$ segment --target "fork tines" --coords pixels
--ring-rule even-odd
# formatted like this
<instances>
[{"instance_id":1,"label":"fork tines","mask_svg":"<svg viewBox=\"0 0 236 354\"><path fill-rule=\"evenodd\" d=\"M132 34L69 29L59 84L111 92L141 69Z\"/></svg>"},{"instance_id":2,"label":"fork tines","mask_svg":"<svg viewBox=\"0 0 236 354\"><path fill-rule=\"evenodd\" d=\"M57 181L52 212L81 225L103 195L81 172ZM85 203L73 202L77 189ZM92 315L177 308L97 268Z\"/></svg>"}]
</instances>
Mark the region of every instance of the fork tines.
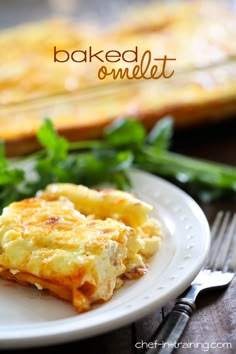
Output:
<instances>
[{"instance_id":1,"label":"fork tines","mask_svg":"<svg viewBox=\"0 0 236 354\"><path fill-rule=\"evenodd\" d=\"M236 267L236 213L232 214L232 216L230 212L226 212L220 211L217 215L211 229L211 239L212 245L208 261L205 268L213 270L221 270L226 273L229 270L234 271Z\"/></svg>"}]
</instances>

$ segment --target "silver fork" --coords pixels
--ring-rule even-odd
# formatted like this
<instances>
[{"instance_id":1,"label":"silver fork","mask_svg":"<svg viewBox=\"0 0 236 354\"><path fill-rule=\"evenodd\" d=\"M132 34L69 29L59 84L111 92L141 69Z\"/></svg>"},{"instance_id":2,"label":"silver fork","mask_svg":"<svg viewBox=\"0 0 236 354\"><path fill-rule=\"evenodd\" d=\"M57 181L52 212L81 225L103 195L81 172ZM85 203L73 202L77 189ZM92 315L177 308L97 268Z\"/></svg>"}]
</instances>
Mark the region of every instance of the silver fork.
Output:
<instances>
[{"instance_id":1,"label":"silver fork","mask_svg":"<svg viewBox=\"0 0 236 354\"><path fill-rule=\"evenodd\" d=\"M178 298L172 310L161 324L150 341L155 344L144 353L151 354L157 353L162 354L169 354L175 349L175 345L180 338L195 308L195 302L197 297L202 291L214 288L225 287L230 284L234 276L234 272L231 267L231 263L233 259L233 254L236 250L235 244L236 226L236 212L231 219L230 212L219 212L216 217L211 229L211 233L212 245L209 254L208 260L205 266L191 284L187 291Z\"/></svg>"}]
</instances>

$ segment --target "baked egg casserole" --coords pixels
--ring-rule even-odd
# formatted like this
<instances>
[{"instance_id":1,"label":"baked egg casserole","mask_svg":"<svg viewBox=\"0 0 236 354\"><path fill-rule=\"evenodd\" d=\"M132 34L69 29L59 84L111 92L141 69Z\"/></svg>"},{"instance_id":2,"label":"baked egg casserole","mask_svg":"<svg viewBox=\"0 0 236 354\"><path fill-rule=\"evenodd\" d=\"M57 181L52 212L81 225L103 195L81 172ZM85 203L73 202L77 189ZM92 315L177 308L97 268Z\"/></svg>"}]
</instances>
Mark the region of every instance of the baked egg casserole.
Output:
<instances>
[{"instance_id":1,"label":"baked egg casserole","mask_svg":"<svg viewBox=\"0 0 236 354\"><path fill-rule=\"evenodd\" d=\"M102 138L104 128L118 117L126 116L141 120L148 129L154 126L158 120L168 115L174 118L176 127L182 128L233 117L236 111L236 10L227 1L197 0L198 1L144 2L143 6L137 4L119 16L119 21L105 30L104 24L92 23L60 18L51 18L46 21L27 23L11 29L5 29L0 32L0 46L2 50L0 60L0 139L4 141L8 156L24 155L38 149L36 134L45 117L50 117L57 131L71 141ZM152 54L152 58L175 58L168 71L176 71L170 79L140 80L108 76L104 80L98 79L98 72L103 63L109 71L127 68L132 71L136 64L140 65L142 55L148 49ZM101 57L104 63L95 57L90 62L89 55L83 63L67 60L63 62L54 62L54 47L57 51L66 50L71 56L74 51L82 50L88 53L90 47L93 53L102 51ZM113 49L121 53L138 48L138 62L126 62L121 60L110 62L105 59L105 54Z\"/></svg>"},{"instance_id":2,"label":"baked egg casserole","mask_svg":"<svg viewBox=\"0 0 236 354\"><path fill-rule=\"evenodd\" d=\"M163 234L159 222L155 219L148 217L152 207L129 193L115 190L93 190L80 185L66 184L51 184L45 190L38 193L36 197L12 203L4 209L0 219L0 276L4 279L11 280L24 285L32 285L41 290L47 290L53 295L71 302L78 313L90 310L93 304L105 302L111 298L115 290L121 286L126 278L135 279L144 275L148 267L148 259L158 250Z\"/></svg>"}]
</instances>

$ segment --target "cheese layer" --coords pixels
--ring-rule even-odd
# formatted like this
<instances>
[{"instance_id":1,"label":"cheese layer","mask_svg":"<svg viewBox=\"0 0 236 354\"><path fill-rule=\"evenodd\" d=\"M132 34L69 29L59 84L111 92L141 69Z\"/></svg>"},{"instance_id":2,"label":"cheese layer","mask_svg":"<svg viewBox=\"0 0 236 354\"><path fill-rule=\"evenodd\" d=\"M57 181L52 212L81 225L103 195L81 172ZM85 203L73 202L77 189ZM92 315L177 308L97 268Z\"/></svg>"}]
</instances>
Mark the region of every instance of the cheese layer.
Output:
<instances>
[{"instance_id":1,"label":"cheese layer","mask_svg":"<svg viewBox=\"0 0 236 354\"><path fill-rule=\"evenodd\" d=\"M123 276L133 279L141 276L147 271L147 260L159 247L161 232L159 224L155 220L148 218L147 214L151 207L128 193L116 191L94 191L82 186L57 184L50 186L37 197L13 203L5 209L0 217L0 276L24 284L34 284L39 290L47 289L53 294L67 300L71 301L78 312L88 311L93 303L107 301L113 294L115 289L122 285ZM125 218L128 208L130 209L129 218ZM137 216L137 220L134 224L132 217ZM101 203L105 204L103 209Z\"/></svg>"}]
</instances>

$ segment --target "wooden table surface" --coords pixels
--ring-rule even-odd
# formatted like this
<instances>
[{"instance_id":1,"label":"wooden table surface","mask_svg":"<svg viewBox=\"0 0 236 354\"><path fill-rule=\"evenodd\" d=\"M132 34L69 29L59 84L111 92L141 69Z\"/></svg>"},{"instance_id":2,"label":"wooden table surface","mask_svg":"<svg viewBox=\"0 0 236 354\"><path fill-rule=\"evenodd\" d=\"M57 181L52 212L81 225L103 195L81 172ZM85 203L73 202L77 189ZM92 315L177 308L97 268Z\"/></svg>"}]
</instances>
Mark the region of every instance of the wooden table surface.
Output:
<instances>
[{"instance_id":1,"label":"wooden table surface","mask_svg":"<svg viewBox=\"0 0 236 354\"><path fill-rule=\"evenodd\" d=\"M227 354L236 352L236 278L227 290L208 293L200 297L197 303L197 310L194 314L181 339L181 342L188 343L203 343L206 349L207 343L231 343L232 349L209 349L206 353L222 353ZM58 352L62 353L121 354L138 354L142 352L140 349L135 348L135 343L142 341L149 342L152 335L161 321L173 304L173 303L167 305L162 309L156 309L155 313L125 327L102 335L85 340L44 348L42 353L54 353ZM231 164L236 166L236 119L222 124L218 124L212 127L195 129L188 131L176 133L173 149L192 156L210 159ZM208 204L200 204L210 223L219 210L230 210L236 212L236 202L232 200L220 200L220 201ZM206 352L206 350L198 348L188 349L180 348L175 350L175 354L190 353L197 354ZM41 353L41 348L34 348L33 353ZM2 351L9 354L22 351ZM23 350L24 353L31 353L33 349Z\"/></svg>"}]
</instances>

